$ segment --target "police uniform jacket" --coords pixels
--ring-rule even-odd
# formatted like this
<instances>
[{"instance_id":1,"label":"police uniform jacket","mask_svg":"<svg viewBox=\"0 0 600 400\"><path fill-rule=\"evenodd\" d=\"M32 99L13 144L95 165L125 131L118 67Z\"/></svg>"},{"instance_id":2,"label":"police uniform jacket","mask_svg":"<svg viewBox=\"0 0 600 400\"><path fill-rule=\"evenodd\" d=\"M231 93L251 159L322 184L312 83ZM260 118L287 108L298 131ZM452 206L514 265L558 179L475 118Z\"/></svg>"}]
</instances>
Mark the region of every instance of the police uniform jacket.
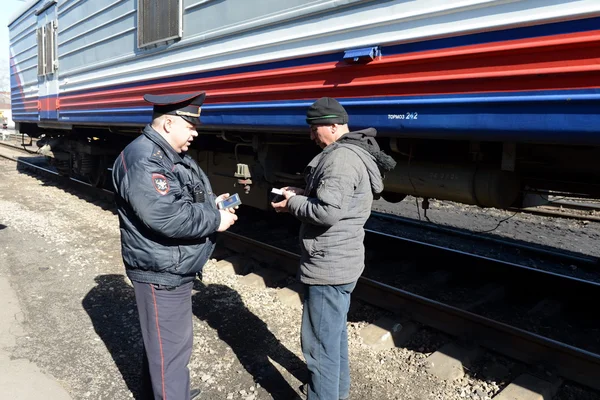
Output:
<instances>
[{"instance_id":1,"label":"police uniform jacket","mask_svg":"<svg viewBox=\"0 0 600 400\"><path fill-rule=\"evenodd\" d=\"M130 143L117 158L113 167L113 181L119 218L123 261L129 278L134 281L171 286L177 286L193 280L214 251L215 236L221 217L215 203L216 197L213 193L208 178L189 155L178 154L158 132L148 125L140 136Z\"/></svg>"}]
</instances>

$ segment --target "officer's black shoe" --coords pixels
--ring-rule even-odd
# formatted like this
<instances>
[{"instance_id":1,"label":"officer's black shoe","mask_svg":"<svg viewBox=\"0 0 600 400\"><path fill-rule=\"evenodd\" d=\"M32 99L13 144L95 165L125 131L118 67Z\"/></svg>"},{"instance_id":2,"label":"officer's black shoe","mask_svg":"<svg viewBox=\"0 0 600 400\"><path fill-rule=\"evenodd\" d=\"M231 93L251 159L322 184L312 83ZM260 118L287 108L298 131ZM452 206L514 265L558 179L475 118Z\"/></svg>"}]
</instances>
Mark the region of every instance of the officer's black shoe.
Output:
<instances>
[{"instance_id":1,"label":"officer's black shoe","mask_svg":"<svg viewBox=\"0 0 600 400\"><path fill-rule=\"evenodd\" d=\"M190 392L190 400L192 400L197 399L201 392L199 389L192 389Z\"/></svg>"}]
</instances>

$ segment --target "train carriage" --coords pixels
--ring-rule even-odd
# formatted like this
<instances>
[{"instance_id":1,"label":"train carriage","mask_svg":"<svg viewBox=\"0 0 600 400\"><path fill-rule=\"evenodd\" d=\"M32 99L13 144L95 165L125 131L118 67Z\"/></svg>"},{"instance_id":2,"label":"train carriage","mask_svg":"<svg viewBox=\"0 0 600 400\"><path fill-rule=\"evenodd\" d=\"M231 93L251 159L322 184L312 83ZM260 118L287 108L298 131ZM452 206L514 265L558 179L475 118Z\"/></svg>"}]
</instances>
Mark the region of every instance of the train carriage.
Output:
<instances>
[{"instance_id":1,"label":"train carriage","mask_svg":"<svg viewBox=\"0 0 600 400\"><path fill-rule=\"evenodd\" d=\"M151 106L143 101L142 95L203 91L208 95L202 110L200 136L190 151L209 175L217 192L239 191L245 204L268 209L270 188L299 183L303 167L319 149L310 142L305 117L306 108L320 96L336 97L349 112L351 129L376 127L378 141L399 163L386 178L385 200L399 201L407 195L501 208L519 206L531 194L540 199L550 192L581 196L600 196L600 108L600 1L592 0L192 0L32 0L9 23L12 111L18 130L38 139L41 153L50 157L61 173L85 178L97 185L103 185L115 155L151 120Z\"/></svg>"}]
</instances>

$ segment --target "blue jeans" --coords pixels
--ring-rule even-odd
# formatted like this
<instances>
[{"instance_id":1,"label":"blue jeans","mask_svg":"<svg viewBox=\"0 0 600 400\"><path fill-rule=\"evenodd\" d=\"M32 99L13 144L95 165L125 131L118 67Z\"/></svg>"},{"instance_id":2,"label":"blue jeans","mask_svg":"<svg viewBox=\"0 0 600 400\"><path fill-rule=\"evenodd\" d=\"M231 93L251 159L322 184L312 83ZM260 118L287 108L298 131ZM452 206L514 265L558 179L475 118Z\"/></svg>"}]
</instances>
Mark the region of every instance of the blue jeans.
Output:
<instances>
[{"instance_id":1,"label":"blue jeans","mask_svg":"<svg viewBox=\"0 0 600 400\"><path fill-rule=\"evenodd\" d=\"M306 361L309 374L309 380L307 394L308 400L336 400L348 398L350 389L350 374L348 356L347 315L349 309L351 294L357 282L341 285L305 285L301 333L302 350Z\"/></svg>"}]
</instances>

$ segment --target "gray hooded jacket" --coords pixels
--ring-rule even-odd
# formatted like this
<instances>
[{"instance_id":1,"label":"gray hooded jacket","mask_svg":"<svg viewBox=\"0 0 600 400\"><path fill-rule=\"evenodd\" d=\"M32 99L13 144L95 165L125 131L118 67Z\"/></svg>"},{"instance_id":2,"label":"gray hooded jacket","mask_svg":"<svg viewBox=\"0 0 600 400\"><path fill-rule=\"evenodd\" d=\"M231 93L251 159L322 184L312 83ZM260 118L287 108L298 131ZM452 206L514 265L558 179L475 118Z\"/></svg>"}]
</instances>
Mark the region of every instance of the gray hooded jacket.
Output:
<instances>
[{"instance_id":1,"label":"gray hooded jacket","mask_svg":"<svg viewBox=\"0 0 600 400\"><path fill-rule=\"evenodd\" d=\"M304 194L291 197L288 202L289 212L301 221L300 236L301 257L300 266L300 279L303 283L317 285L337 285L350 283L356 281L364 271L364 224L370 215L374 194L380 194L384 188L381 170L390 170L395 164L392 158L381 152L374 138L376 131L371 128L365 130L347 133L328 146L309 163L305 170L306 187Z\"/></svg>"}]
</instances>

